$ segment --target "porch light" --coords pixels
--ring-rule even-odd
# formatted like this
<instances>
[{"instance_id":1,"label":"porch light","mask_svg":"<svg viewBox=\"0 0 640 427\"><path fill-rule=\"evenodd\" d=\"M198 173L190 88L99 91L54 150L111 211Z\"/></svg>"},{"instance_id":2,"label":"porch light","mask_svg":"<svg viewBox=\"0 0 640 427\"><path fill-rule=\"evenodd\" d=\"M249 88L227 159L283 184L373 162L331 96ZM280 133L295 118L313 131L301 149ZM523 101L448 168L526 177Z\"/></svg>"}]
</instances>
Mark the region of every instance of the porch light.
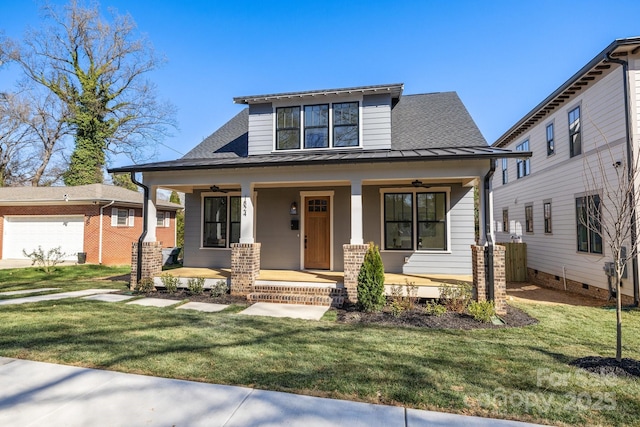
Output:
<instances>
[{"instance_id":1,"label":"porch light","mask_svg":"<svg viewBox=\"0 0 640 427\"><path fill-rule=\"evenodd\" d=\"M297 215L298 213L298 209L297 204L295 201L291 203L290 210L290 215Z\"/></svg>"}]
</instances>

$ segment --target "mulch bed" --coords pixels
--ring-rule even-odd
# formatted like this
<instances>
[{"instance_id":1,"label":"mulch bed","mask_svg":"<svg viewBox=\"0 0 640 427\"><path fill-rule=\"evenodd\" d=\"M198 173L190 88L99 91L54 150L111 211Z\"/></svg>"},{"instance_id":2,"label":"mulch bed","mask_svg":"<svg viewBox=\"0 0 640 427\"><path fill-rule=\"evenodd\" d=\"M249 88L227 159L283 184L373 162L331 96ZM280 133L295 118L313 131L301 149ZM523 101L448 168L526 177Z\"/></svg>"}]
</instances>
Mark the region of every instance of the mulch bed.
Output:
<instances>
[{"instance_id":1,"label":"mulch bed","mask_svg":"<svg viewBox=\"0 0 640 427\"><path fill-rule=\"evenodd\" d=\"M609 358L594 356L590 356L574 360L570 365L584 369L594 374L603 375L614 375L620 377L640 377L640 361L624 358L619 362L614 358L609 357Z\"/></svg>"},{"instance_id":2,"label":"mulch bed","mask_svg":"<svg viewBox=\"0 0 640 427\"><path fill-rule=\"evenodd\" d=\"M500 317L506 324L496 325L489 323L483 323L476 320L471 315L448 312L440 316L429 315L425 314L423 305L417 305L414 309L405 311L396 316L386 309L377 313L366 313L359 311L356 306L352 305L337 309L337 318L339 322L353 324L373 324L393 326L404 326L443 329L457 329L461 330L482 329L490 329L510 327L520 327L538 323L537 319L514 307L507 306L507 314Z\"/></svg>"}]
</instances>

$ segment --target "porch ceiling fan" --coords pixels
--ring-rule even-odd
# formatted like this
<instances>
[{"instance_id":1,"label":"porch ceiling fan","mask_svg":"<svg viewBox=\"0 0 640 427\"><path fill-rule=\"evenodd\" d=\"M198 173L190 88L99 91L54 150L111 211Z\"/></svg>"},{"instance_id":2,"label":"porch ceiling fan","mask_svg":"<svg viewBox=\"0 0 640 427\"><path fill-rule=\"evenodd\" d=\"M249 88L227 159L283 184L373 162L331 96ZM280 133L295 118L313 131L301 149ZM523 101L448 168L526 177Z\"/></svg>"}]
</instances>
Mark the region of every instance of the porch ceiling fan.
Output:
<instances>
[{"instance_id":1,"label":"porch ceiling fan","mask_svg":"<svg viewBox=\"0 0 640 427\"><path fill-rule=\"evenodd\" d=\"M229 190L223 189L216 185L212 185L210 188L211 191L214 192L224 193L228 193Z\"/></svg>"}]
</instances>

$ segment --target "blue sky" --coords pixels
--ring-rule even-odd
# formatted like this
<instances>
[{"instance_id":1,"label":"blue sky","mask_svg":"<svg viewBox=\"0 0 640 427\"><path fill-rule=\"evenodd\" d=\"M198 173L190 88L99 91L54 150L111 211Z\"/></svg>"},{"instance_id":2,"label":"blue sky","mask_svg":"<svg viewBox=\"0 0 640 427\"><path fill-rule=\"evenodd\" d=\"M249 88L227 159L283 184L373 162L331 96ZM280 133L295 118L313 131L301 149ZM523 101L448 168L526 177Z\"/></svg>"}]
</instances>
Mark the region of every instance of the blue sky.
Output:
<instances>
[{"instance_id":1,"label":"blue sky","mask_svg":"<svg viewBox=\"0 0 640 427\"><path fill-rule=\"evenodd\" d=\"M640 35L640 3L636 0L582 1L435 1L431 0L417 1L266 1L233 0L227 1L101 0L101 8L115 7L119 13L130 13L141 31L147 35L158 52L166 56L168 63L149 77L157 84L161 98L170 100L177 108L179 128L164 144L174 150L161 146L156 161L179 158L242 109L231 100L235 96L404 82L405 94L457 91L488 142L492 143L513 124L615 39ZM20 38L27 26L38 26L39 20L38 3L28 0L0 0L0 29L8 36ZM10 86L14 76L10 68L0 71L0 91ZM126 159L119 159L112 166L130 164Z\"/></svg>"}]
</instances>

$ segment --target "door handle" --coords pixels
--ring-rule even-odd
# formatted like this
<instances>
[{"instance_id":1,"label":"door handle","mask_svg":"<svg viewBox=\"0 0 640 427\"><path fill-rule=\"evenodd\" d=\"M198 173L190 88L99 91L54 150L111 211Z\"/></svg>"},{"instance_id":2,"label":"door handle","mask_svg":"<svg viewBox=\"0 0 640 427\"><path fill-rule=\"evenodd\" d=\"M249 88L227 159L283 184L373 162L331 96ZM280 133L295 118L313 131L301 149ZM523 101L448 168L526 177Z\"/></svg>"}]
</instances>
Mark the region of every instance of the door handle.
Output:
<instances>
[{"instance_id":1,"label":"door handle","mask_svg":"<svg viewBox=\"0 0 640 427\"><path fill-rule=\"evenodd\" d=\"M307 249L307 237L305 234L304 243L304 249Z\"/></svg>"}]
</instances>

